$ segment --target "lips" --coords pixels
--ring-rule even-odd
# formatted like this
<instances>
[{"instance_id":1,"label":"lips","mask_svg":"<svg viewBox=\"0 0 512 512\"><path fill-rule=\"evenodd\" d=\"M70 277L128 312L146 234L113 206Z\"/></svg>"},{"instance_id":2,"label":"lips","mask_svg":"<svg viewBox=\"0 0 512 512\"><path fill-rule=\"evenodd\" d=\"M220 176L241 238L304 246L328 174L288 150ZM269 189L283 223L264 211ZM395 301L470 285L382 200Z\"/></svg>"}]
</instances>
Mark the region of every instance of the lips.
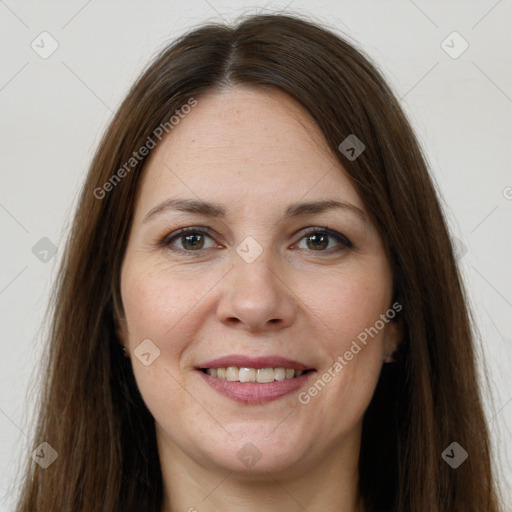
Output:
<instances>
[{"instance_id":1,"label":"lips","mask_svg":"<svg viewBox=\"0 0 512 512\"><path fill-rule=\"evenodd\" d=\"M298 361L278 356L271 356L251 357L240 355L230 355L203 362L196 367L198 373L206 384L218 393L232 400L246 404L260 404L275 400L298 390L306 384L316 372L314 368ZM282 374L282 370L294 372L298 375L292 378L277 379L270 382L263 381L253 382L233 380L212 376L212 370L216 369L219 371L228 369L236 373L240 369L253 369L266 372L273 369L281 369L279 373Z\"/></svg>"},{"instance_id":2,"label":"lips","mask_svg":"<svg viewBox=\"0 0 512 512\"><path fill-rule=\"evenodd\" d=\"M314 370L314 368L298 361L278 356L272 356L250 357L242 355L228 355L211 360L203 362L196 366L196 369L201 370L216 368L239 367L260 369L258 368L275 368L279 367L297 370Z\"/></svg>"}]
</instances>

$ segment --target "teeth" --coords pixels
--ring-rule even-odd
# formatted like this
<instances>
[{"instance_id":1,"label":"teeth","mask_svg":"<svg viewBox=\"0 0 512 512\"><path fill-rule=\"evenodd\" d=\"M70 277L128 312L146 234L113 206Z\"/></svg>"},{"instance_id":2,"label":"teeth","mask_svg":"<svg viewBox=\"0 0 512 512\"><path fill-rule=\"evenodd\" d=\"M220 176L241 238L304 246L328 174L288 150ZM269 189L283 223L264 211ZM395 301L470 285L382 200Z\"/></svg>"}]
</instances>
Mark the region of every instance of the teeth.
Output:
<instances>
[{"instance_id":1,"label":"teeth","mask_svg":"<svg viewBox=\"0 0 512 512\"><path fill-rule=\"evenodd\" d=\"M256 370L252 368L240 368L239 371L239 381L242 382L255 382L256 380Z\"/></svg>"},{"instance_id":2,"label":"teeth","mask_svg":"<svg viewBox=\"0 0 512 512\"><path fill-rule=\"evenodd\" d=\"M286 371L284 368L275 368L274 371L274 379L280 381L285 379Z\"/></svg>"},{"instance_id":3,"label":"teeth","mask_svg":"<svg viewBox=\"0 0 512 512\"><path fill-rule=\"evenodd\" d=\"M226 379L229 381L238 381L239 379L239 369L236 367L228 367L226 370Z\"/></svg>"},{"instance_id":4,"label":"teeth","mask_svg":"<svg viewBox=\"0 0 512 512\"><path fill-rule=\"evenodd\" d=\"M258 369L241 367L241 368L231 366L226 368L210 368L206 370L207 375L214 377L234 382L248 382L269 383L275 380L280 381L287 379L291 379L296 377L300 377L304 372L303 370L297 370L280 367L276 368L262 368Z\"/></svg>"},{"instance_id":5,"label":"teeth","mask_svg":"<svg viewBox=\"0 0 512 512\"><path fill-rule=\"evenodd\" d=\"M275 376L273 368L265 368L261 369L258 369L257 372L256 378L257 382L262 383L266 383L273 382L274 380L274 376Z\"/></svg>"}]
</instances>

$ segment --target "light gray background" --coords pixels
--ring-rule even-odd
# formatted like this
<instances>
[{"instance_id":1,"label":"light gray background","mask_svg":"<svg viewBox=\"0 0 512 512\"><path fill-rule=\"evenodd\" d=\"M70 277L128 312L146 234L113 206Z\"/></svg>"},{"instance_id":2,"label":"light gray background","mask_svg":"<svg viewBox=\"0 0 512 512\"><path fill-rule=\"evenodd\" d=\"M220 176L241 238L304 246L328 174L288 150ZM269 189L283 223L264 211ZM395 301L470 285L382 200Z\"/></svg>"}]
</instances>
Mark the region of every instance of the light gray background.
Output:
<instances>
[{"instance_id":1,"label":"light gray background","mask_svg":"<svg viewBox=\"0 0 512 512\"><path fill-rule=\"evenodd\" d=\"M0 202L1 241L0 292L1 327L0 394L0 510L13 510L17 464L44 440L30 438L33 405L29 385L42 349L41 322L62 249L67 222L96 145L110 118L145 63L168 41L206 20L230 20L242 13L287 11L309 14L354 39L375 60L395 90L425 150L445 201L448 218L460 250L460 264L468 287L483 340L479 358L484 358L490 373L490 396L485 400L499 471L510 511L512 480L512 390L510 377L512 366L512 270L511 266L512 176L510 165L512 134L511 31L512 9L510 0L451 1L399 0L385 2L369 1L260 2L238 0L136 1L71 0L66 2L0 1L0 38L1 42L0 101L2 133L0 140L1 177ZM451 58L440 45L455 30L470 44L459 58ZM58 49L45 60L30 47L45 30L58 42ZM46 236L58 247L57 255L44 264L32 252L33 245ZM461 41L450 36L445 44L461 49ZM471 458L471 446L464 446Z\"/></svg>"}]
</instances>

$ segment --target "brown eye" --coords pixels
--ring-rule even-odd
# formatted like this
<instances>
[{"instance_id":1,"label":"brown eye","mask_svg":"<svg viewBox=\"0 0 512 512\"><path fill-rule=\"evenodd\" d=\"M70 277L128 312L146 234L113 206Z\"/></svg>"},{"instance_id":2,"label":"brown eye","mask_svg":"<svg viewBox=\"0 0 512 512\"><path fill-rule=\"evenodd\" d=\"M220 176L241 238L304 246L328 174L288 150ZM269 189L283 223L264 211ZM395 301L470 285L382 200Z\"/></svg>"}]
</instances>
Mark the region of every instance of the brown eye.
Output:
<instances>
[{"instance_id":1,"label":"brown eye","mask_svg":"<svg viewBox=\"0 0 512 512\"><path fill-rule=\"evenodd\" d=\"M213 241L211 234L204 228L200 229L191 227L181 229L165 237L159 244L162 247L167 247L174 251L185 253L201 252L201 250L215 247L215 243L209 247L205 247L205 239L208 238ZM306 240L306 248L311 252L331 253L340 251L348 248L352 248L353 244L342 234L328 228L318 228L305 233L300 240ZM336 244L330 248L332 239ZM181 244L181 247L176 244Z\"/></svg>"},{"instance_id":2,"label":"brown eye","mask_svg":"<svg viewBox=\"0 0 512 512\"><path fill-rule=\"evenodd\" d=\"M342 234L327 228L323 228L321 229L311 230L303 236L301 240L306 240L307 248L314 252L329 252L333 252L353 247L353 244ZM326 250L329 246L330 239L334 239L338 245Z\"/></svg>"},{"instance_id":3,"label":"brown eye","mask_svg":"<svg viewBox=\"0 0 512 512\"><path fill-rule=\"evenodd\" d=\"M198 252L202 249L205 249L205 238L213 239L206 231L194 228L184 228L164 238L159 245L163 247L168 247L175 250L186 252ZM181 247L176 247L174 240L176 240L181 243Z\"/></svg>"},{"instance_id":4,"label":"brown eye","mask_svg":"<svg viewBox=\"0 0 512 512\"><path fill-rule=\"evenodd\" d=\"M202 234L189 234L191 235L186 235L181 237L182 242L185 248L199 249L203 248L204 242L204 238Z\"/></svg>"}]
</instances>

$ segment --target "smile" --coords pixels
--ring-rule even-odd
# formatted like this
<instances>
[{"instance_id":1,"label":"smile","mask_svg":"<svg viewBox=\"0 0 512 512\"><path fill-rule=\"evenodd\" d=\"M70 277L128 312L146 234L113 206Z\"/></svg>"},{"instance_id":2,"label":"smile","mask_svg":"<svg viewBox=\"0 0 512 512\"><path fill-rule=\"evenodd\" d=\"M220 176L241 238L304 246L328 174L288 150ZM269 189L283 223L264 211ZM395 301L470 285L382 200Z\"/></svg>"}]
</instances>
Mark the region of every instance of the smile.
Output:
<instances>
[{"instance_id":1,"label":"smile","mask_svg":"<svg viewBox=\"0 0 512 512\"><path fill-rule=\"evenodd\" d=\"M286 379L292 379L300 377L304 373L308 371L280 367L274 368L251 368L230 366L226 368L209 368L200 370L214 378L223 379L231 382L252 383L270 383L276 381L282 381Z\"/></svg>"},{"instance_id":2,"label":"smile","mask_svg":"<svg viewBox=\"0 0 512 512\"><path fill-rule=\"evenodd\" d=\"M198 369L197 373L209 387L217 393L231 400L248 405L255 405L273 401L298 391L305 386L312 376L317 373L315 369L301 370L287 369L282 367L270 368L260 368L232 367L222 368L206 368Z\"/></svg>"},{"instance_id":3,"label":"smile","mask_svg":"<svg viewBox=\"0 0 512 512\"><path fill-rule=\"evenodd\" d=\"M198 374L209 387L219 394L232 400L246 404L259 404L278 399L297 391L316 373L316 369L305 363L277 355L255 356L250 356L242 354L232 354L201 362L195 367Z\"/></svg>"}]
</instances>

